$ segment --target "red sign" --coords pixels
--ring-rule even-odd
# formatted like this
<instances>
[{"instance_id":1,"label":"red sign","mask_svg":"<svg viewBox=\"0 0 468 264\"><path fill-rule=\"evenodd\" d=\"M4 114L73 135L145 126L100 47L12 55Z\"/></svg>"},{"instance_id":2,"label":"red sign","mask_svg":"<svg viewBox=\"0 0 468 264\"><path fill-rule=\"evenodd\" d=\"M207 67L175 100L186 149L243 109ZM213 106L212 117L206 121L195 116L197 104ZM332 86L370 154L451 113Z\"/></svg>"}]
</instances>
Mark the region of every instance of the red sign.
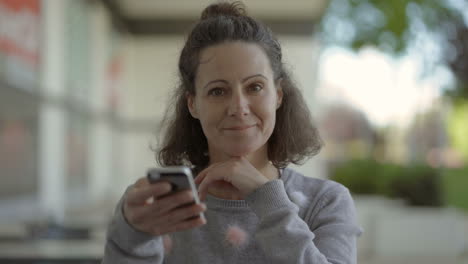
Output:
<instances>
[{"instance_id":1,"label":"red sign","mask_svg":"<svg viewBox=\"0 0 468 264\"><path fill-rule=\"evenodd\" d=\"M14 57L19 60L25 62L34 67L37 67L39 58L40 21L39 17L40 9L39 0L0 0L0 52L5 54L10 57Z\"/></svg>"}]
</instances>

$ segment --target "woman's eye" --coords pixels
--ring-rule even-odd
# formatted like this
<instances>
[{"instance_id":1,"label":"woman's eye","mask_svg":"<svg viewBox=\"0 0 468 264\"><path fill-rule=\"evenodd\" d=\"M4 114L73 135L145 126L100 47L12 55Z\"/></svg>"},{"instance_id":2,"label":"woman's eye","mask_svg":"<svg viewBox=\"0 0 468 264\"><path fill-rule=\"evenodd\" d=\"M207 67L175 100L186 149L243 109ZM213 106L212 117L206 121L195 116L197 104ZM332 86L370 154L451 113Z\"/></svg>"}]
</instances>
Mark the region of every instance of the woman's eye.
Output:
<instances>
[{"instance_id":1,"label":"woman's eye","mask_svg":"<svg viewBox=\"0 0 468 264\"><path fill-rule=\"evenodd\" d=\"M254 92L258 92L262 90L263 89L262 85L258 84L254 84L250 86L249 89L250 91Z\"/></svg>"},{"instance_id":2,"label":"woman's eye","mask_svg":"<svg viewBox=\"0 0 468 264\"><path fill-rule=\"evenodd\" d=\"M208 94L211 95L216 96L220 96L224 95L224 90L221 88L212 88L214 89L209 90Z\"/></svg>"}]
</instances>

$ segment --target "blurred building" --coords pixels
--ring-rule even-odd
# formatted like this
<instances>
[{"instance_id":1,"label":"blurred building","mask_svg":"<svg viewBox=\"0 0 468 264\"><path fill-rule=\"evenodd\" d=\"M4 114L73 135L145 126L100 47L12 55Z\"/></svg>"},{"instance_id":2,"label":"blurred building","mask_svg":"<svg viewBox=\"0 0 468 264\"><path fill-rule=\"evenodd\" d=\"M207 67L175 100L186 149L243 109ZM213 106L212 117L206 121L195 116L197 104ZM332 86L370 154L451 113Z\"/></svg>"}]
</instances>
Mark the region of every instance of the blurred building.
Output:
<instances>
[{"instance_id":1,"label":"blurred building","mask_svg":"<svg viewBox=\"0 0 468 264\"><path fill-rule=\"evenodd\" d=\"M376 133L374 129L363 112L343 102L339 103L330 104L322 109L322 113L319 120L319 127L326 143L325 153L328 160L332 163L345 161L349 159L357 159L372 158L374 147L376 143Z\"/></svg>"},{"instance_id":2,"label":"blurred building","mask_svg":"<svg viewBox=\"0 0 468 264\"><path fill-rule=\"evenodd\" d=\"M177 60L186 34L204 7L213 1L183 1L41 0L0 0L0 222L24 222L50 220L60 223L69 221L105 221L110 214L114 203L135 179L143 176L148 167L157 166L150 147L157 143L155 133L172 89L177 85ZM293 4L282 1L245 1L249 12L271 26L282 42L288 69L293 71L306 99L312 107L319 45L315 35L315 24L325 9L327 1L297 1ZM317 162L313 161L301 168L311 176L324 177ZM97 219L72 214L84 208L94 209L105 217Z\"/></svg>"}]
</instances>

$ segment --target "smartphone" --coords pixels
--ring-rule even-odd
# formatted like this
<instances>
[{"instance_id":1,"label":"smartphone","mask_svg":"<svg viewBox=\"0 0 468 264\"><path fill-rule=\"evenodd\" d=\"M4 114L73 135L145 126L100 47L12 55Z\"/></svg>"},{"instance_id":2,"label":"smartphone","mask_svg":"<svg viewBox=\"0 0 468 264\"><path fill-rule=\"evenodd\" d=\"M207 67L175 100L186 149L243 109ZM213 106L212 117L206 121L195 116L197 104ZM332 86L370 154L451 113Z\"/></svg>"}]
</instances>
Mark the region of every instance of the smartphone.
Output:
<instances>
[{"instance_id":1,"label":"smartphone","mask_svg":"<svg viewBox=\"0 0 468 264\"><path fill-rule=\"evenodd\" d=\"M179 191L188 189L192 192L194 199L194 203L200 204L200 200L198 194L195 183L194 182L192 173L190 168L185 166L171 166L173 167L153 168L149 169L147 173L147 177L150 183L155 183L161 181L166 181L170 183L172 187L171 191L168 195ZM205 218L203 212L199 216L204 219Z\"/></svg>"}]
</instances>

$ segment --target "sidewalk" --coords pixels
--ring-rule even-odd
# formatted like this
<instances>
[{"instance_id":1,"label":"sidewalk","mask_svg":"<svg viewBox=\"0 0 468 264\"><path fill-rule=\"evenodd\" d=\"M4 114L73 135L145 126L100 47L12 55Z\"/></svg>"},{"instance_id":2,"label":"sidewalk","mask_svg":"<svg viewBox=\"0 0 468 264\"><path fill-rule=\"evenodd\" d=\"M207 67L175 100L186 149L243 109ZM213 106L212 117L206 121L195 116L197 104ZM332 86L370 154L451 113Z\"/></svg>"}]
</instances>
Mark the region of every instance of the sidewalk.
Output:
<instances>
[{"instance_id":1,"label":"sidewalk","mask_svg":"<svg viewBox=\"0 0 468 264\"><path fill-rule=\"evenodd\" d=\"M378 258L360 259L358 261L359 264L468 264L468 256L464 256L460 258L438 257L395 257L381 258L383 257Z\"/></svg>"}]
</instances>

